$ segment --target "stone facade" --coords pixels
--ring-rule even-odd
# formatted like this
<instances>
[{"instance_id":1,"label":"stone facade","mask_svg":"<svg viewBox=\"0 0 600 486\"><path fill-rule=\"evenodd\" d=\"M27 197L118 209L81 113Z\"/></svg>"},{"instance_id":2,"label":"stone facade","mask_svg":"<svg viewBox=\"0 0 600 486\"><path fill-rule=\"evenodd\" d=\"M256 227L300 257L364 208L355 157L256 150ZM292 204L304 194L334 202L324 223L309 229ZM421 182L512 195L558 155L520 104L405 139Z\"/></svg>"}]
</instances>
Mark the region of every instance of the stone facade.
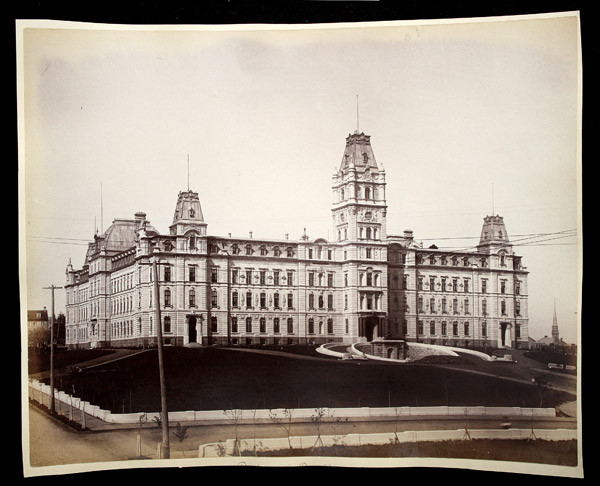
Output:
<instances>
[{"instance_id":1,"label":"stone facade","mask_svg":"<svg viewBox=\"0 0 600 486\"><path fill-rule=\"evenodd\" d=\"M116 219L103 235L96 235L89 247L83 267L75 271L69 261L67 268L67 346L72 347L152 346L156 344L156 316L152 262L157 261L162 332L167 345L210 344L267 344L276 345L366 341L389 338L457 346L525 347L527 343L527 273L519 257L514 254L501 216L494 215L485 217L479 245L469 253L422 247L409 229L400 236L387 235L385 168L375 160L369 137L363 133L349 134L340 166L332 178L333 202L332 212L335 241L310 240L305 233L298 241L209 236L197 192L180 192L169 234L160 234L140 211L133 219Z\"/></svg>"}]
</instances>

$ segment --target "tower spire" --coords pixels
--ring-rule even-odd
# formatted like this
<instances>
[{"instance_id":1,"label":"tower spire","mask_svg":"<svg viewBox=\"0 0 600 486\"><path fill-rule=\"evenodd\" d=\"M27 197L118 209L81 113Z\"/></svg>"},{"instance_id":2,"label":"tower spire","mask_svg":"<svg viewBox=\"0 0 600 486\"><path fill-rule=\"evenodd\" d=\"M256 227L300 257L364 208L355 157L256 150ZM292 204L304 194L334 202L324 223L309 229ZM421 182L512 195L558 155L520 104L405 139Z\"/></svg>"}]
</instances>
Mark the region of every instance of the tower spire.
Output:
<instances>
[{"instance_id":1,"label":"tower spire","mask_svg":"<svg viewBox=\"0 0 600 486\"><path fill-rule=\"evenodd\" d=\"M554 309L553 316L552 335L553 341L555 345L559 344L560 339L559 337L559 333L557 321L556 308L556 301L554 298Z\"/></svg>"}]
</instances>

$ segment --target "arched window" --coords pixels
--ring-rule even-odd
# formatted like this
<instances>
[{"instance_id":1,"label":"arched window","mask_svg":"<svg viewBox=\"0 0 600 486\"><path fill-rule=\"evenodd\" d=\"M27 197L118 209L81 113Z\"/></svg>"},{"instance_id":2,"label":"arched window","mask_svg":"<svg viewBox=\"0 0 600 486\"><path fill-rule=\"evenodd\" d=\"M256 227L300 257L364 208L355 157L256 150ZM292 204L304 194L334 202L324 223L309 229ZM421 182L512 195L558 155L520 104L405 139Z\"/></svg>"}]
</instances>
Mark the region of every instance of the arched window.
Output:
<instances>
[{"instance_id":1,"label":"arched window","mask_svg":"<svg viewBox=\"0 0 600 486\"><path fill-rule=\"evenodd\" d=\"M371 192L370 188L366 187L368 188L365 188L365 199L367 199L367 200L371 199Z\"/></svg>"},{"instance_id":2,"label":"arched window","mask_svg":"<svg viewBox=\"0 0 600 486\"><path fill-rule=\"evenodd\" d=\"M366 229L366 237L367 239L371 239L371 228L369 227L367 228Z\"/></svg>"},{"instance_id":3,"label":"arched window","mask_svg":"<svg viewBox=\"0 0 600 486\"><path fill-rule=\"evenodd\" d=\"M318 301L319 305L319 309L325 308L324 307L324 299L323 295L319 295Z\"/></svg>"},{"instance_id":4,"label":"arched window","mask_svg":"<svg viewBox=\"0 0 600 486\"><path fill-rule=\"evenodd\" d=\"M345 195L343 187L340 192L340 201L343 201L345 199Z\"/></svg>"}]
</instances>

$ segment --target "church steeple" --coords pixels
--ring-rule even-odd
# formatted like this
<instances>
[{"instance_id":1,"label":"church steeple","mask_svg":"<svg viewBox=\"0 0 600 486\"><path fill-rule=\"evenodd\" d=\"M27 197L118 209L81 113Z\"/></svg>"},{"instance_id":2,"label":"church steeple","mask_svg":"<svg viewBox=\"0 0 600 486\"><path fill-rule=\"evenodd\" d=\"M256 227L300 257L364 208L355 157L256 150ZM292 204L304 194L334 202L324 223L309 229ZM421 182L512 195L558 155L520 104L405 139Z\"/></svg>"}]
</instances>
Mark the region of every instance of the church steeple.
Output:
<instances>
[{"instance_id":1,"label":"church steeple","mask_svg":"<svg viewBox=\"0 0 600 486\"><path fill-rule=\"evenodd\" d=\"M556 345L560 344L560 340L558 326L557 322L556 307L556 302L554 299L554 305L553 322L551 334L553 339L553 343Z\"/></svg>"}]
</instances>

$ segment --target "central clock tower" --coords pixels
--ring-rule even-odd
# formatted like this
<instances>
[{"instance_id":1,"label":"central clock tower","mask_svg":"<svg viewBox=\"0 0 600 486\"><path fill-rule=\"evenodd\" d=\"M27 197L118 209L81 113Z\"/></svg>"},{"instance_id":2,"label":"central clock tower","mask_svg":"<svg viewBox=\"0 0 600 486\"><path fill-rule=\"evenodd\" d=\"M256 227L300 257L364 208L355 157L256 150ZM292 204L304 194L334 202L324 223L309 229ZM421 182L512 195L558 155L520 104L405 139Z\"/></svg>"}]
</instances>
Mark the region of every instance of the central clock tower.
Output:
<instances>
[{"instance_id":1,"label":"central clock tower","mask_svg":"<svg viewBox=\"0 0 600 486\"><path fill-rule=\"evenodd\" d=\"M376 162L370 142L370 136L356 132L346 137L346 144L342 160L338 171L333 175L332 186L334 198L332 212L335 238L337 242L342 244L362 241L367 242L385 241L387 236L386 229L386 217L387 209L385 191L385 170L382 165Z\"/></svg>"},{"instance_id":2,"label":"central clock tower","mask_svg":"<svg viewBox=\"0 0 600 486\"><path fill-rule=\"evenodd\" d=\"M387 320L387 241L386 218L387 214L385 172L383 166L376 162L370 142L370 136L356 132L346 137L346 144L341 164L332 177L333 203L332 212L335 240L338 246L339 258L342 262L344 310L344 319L347 332L346 338L349 342L369 341L386 337L388 333Z\"/></svg>"}]
</instances>

